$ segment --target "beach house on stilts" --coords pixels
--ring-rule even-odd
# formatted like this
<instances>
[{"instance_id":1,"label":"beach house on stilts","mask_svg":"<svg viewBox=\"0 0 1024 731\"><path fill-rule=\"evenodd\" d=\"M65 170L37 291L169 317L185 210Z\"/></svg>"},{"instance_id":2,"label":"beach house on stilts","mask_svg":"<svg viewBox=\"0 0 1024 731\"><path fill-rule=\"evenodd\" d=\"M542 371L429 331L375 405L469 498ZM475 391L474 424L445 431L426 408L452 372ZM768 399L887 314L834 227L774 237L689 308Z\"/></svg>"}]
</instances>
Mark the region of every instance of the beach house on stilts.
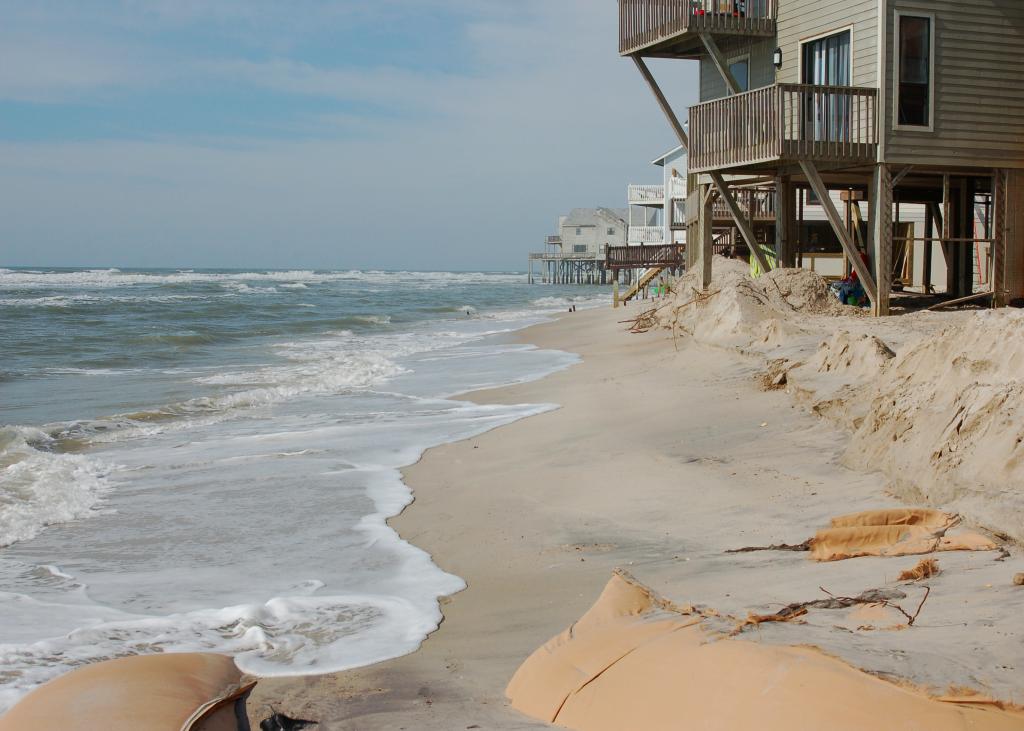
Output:
<instances>
[{"instance_id":1,"label":"beach house on stilts","mask_svg":"<svg viewBox=\"0 0 1024 731\"><path fill-rule=\"evenodd\" d=\"M933 258L942 258L947 296L989 298L998 306L1024 297L1024 2L1018 0L619 0L619 51L635 63L689 157L688 264L700 267L705 284L710 280L710 261L725 220L761 271L795 265L799 254L798 209L809 196L817 202L850 267L856 271L876 315L888 315L893 284L913 251L920 252L924 292L935 290ZM645 61L648 57L696 60L700 65L700 103L688 109L688 130L666 99ZM899 211L906 204L919 207L924 222L918 228L900 229Z\"/></svg>"},{"instance_id":2,"label":"beach house on stilts","mask_svg":"<svg viewBox=\"0 0 1024 731\"><path fill-rule=\"evenodd\" d=\"M662 168L663 181L659 184L630 184L627 189L629 219L628 250L610 250L608 257L609 267L614 271L622 270L629 273L625 280L634 286L620 299L627 300L646 293L648 284L666 273L681 273L684 267L686 238L685 205L687 194L686 165L686 151L680 145L652 161L652 165Z\"/></svg>"},{"instance_id":3,"label":"beach house on stilts","mask_svg":"<svg viewBox=\"0 0 1024 731\"><path fill-rule=\"evenodd\" d=\"M626 246L628 230L627 220L628 212L624 209L594 208L578 208L559 218L558 233L546 237L544 251L529 254L528 282L532 283L538 280L552 284L604 284L608 282L607 250ZM539 263L540 275L534 274L535 262Z\"/></svg>"}]
</instances>

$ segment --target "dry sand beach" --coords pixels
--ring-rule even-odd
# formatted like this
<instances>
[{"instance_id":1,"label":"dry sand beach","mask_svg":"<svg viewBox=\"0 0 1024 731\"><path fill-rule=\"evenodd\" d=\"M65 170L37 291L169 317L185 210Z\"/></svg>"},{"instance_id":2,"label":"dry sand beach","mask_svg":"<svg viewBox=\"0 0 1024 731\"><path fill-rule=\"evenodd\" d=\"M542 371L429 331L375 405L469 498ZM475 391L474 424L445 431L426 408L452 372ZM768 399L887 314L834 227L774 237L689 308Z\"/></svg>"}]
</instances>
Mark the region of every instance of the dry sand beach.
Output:
<instances>
[{"instance_id":1,"label":"dry sand beach","mask_svg":"<svg viewBox=\"0 0 1024 731\"><path fill-rule=\"evenodd\" d=\"M554 403L561 407L460 443L435 448L404 473L417 501L392 524L404 538L430 552L442 568L466 579L468 589L443 601L444 623L413 655L339 675L261 681L249 705L252 718L263 718L268 703L292 715L320 720L323 729L524 729L549 727L510 708L504 690L527 656L585 614L619 567L678 606L703 606L714 631L728 631L750 614L769 615L790 604L885 589L911 614L929 593L913 626L893 608L811 609L797 620L746 627L736 641L775 646L812 646L885 680L911 683L937 696L964 687L1008 703L1024 703L1024 589L1012 584L1024 561L1011 539L1021 540L1019 435L1019 324L1014 313L935 313L872 321L822 299L815 282L779 272L754 283L732 264L717 261L712 298L693 304L687 279L635 335L623 321L647 307L578 312L522 332L521 341L580 354L582 363L537 382L465 395L480 404ZM923 582L897 581L921 556L868 557L817 563L804 552L725 553L732 548L802 543L838 515L917 504L961 513L966 523L953 531L980 530L998 549L935 553L941 573ZM731 679L722 676L710 685L728 689ZM738 687L717 700L745 697Z\"/></svg>"}]
</instances>

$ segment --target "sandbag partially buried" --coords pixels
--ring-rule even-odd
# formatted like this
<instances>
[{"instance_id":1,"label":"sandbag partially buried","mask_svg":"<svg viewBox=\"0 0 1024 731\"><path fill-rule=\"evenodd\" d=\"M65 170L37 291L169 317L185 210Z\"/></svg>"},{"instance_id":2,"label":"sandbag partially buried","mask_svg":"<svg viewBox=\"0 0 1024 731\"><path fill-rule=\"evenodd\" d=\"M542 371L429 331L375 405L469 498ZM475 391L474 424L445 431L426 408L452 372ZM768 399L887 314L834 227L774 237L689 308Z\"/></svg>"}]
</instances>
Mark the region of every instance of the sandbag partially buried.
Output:
<instances>
[{"instance_id":1,"label":"sandbag partially buried","mask_svg":"<svg viewBox=\"0 0 1024 731\"><path fill-rule=\"evenodd\" d=\"M250 731L245 711L245 701L256 683L241 673L230 657L213 654L162 654L123 658L89 665L66 674L36 689L0 718L0 731L152 731Z\"/></svg>"}]
</instances>

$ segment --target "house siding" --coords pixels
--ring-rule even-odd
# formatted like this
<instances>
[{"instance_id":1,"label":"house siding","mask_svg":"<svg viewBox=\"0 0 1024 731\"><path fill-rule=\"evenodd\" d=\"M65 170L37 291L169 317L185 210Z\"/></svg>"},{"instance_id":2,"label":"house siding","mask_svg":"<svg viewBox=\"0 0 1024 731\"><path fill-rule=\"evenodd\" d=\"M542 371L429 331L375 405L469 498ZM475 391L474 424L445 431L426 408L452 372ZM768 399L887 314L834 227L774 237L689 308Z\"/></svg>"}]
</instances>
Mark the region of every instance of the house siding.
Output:
<instances>
[{"instance_id":1,"label":"house siding","mask_svg":"<svg viewBox=\"0 0 1024 731\"><path fill-rule=\"evenodd\" d=\"M886 162L937 166L1024 167L1024 2L1020 0L974 0L966 5L960 0L887 0L886 111L883 126ZM895 61L895 14L897 10L905 14L918 12L935 15L934 131L893 130L893 88Z\"/></svg>"},{"instance_id":2,"label":"house siding","mask_svg":"<svg viewBox=\"0 0 1024 731\"><path fill-rule=\"evenodd\" d=\"M840 31L852 26L852 70L851 79L854 86L878 88L878 56L879 0L852 0L824 3L819 0L782 0L778 12L778 46L783 51L783 65L778 74L778 83L801 83L801 41Z\"/></svg>"},{"instance_id":3,"label":"house siding","mask_svg":"<svg viewBox=\"0 0 1024 731\"><path fill-rule=\"evenodd\" d=\"M752 90L775 84L775 71L772 61L772 57L775 46L775 40L770 38L753 40L741 38L728 42L719 38L719 46L724 56L730 62L742 56L750 55L750 71L749 88ZM722 98L728 94L725 82L713 61L707 55L700 60L700 98L701 102Z\"/></svg>"},{"instance_id":4,"label":"house siding","mask_svg":"<svg viewBox=\"0 0 1024 731\"><path fill-rule=\"evenodd\" d=\"M799 83L801 79L801 41L853 27L852 83L857 86L878 87L878 0L852 0L840 3L828 3L824 8L819 0L785 0L779 4L777 39L718 39L722 52L729 60L750 53L750 89L756 89L776 83ZM700 98L702 102L726 97L726 86L714 63L706 56L700 60ZM772 61L775 47L782 48L784 65L777 72Z\"/></svg>"}]
</instances>

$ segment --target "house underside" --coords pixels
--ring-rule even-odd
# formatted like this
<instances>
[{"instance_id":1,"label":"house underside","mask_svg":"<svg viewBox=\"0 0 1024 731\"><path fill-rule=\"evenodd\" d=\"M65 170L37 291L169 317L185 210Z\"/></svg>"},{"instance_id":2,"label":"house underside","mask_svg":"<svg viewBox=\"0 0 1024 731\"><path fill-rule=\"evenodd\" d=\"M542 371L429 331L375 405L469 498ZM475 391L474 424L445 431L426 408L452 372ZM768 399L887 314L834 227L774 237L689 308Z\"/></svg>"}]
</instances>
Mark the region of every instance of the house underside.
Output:
<instances>
[{"instance_id":1,"label":"house underside","mask_svg":"<svg viewBox=\"0 0 1024 731\"><path fill-rule=\"evenodd\" d=\"M727 251L748 254L761 271L796 265L802 253L802 207L809 196L816 201L841 248L845 265L857 273L876 315L888 315L890 296L911 251L921 251L925 293L939 286L951 297L988 296L996 307L1024 298L1024 166L1010 156L1003 160L956 150L955 163L937 162L932 150L886 149L886 95L878 88L832 83L774 83L746 92L736 72L751 73L751 69L732 65L720 48L765 42L775 36L780 0L659 0L620 0L620 53L633 59L679 140L689 153L690 194L686 206L688 266L701 268L705 285L709 282L711 254ZM644 61L645 57L699 59L717 69L728 95L690 107L687 132ZM900 211L911 205L923 212L923 226L900 228ZM946 282L930 282L933 259L945 262Z\"/></svg>"}]
</instances>

